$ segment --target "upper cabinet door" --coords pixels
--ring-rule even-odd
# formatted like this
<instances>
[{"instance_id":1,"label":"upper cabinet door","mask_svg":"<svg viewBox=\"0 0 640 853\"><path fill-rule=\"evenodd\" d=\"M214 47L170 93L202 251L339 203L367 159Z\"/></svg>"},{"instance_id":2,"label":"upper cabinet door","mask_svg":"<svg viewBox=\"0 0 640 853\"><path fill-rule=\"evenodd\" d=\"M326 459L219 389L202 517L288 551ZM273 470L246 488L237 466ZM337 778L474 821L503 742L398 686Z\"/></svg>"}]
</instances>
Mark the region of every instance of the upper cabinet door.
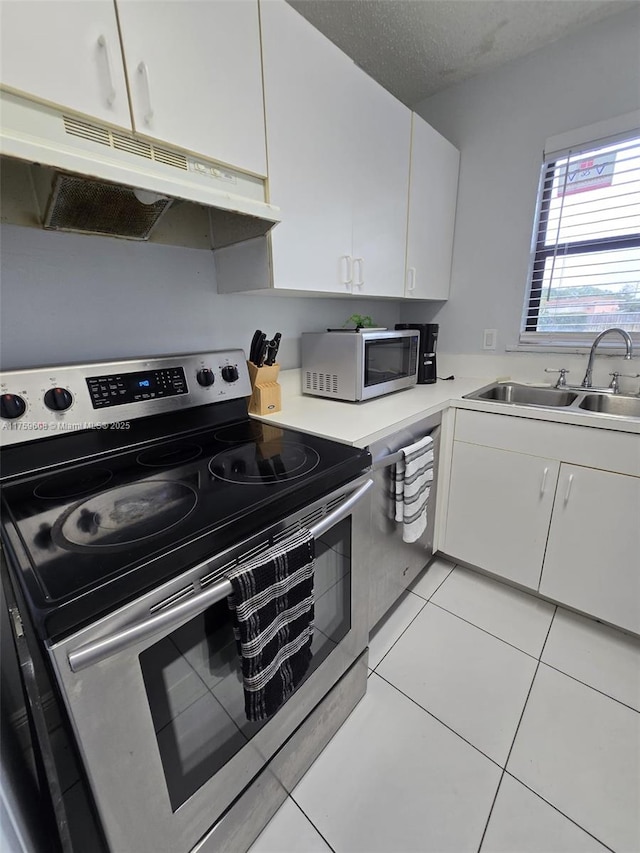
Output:
<instances>
[{"instance_id":1,"label":"upper cabinet door","mask_svg":"<svg viewBox=\"0 0 640 853\"><path fill-rule=\"evenodd\" d=\"M1 85L17 93L59 107L64 107L121 128L131 131L131 120L115 11L111 0L94 0L87 2L72 0L37 0L33 3L22 0L3 0L0 6L1 42Z\"/></svg>"},{"instance_id":2,"label":"upper cabinet door","mask_svg":"<svg viewBox=\"0 0 640 853\"><path fill-rule=\"evenodd\" d=\"M259 23L257 0L223 0L167 2L160 0L117 0L124 55L131 96L134 130L140 135L186 149L248 172L266 177L266 163Z\"/></svg>"},{"instance_id":3,"label":"upper cabinet door","mask_svg":"<svg viewBox=\"0 0 640 853\"><path fill-rule=\"evenodd\" d=\"M261 15L270 201L282 210L283 221L271 232L273 287L297 290L351 293L351 281L353 169L357 116L354 112L354 65L343 53L283 0L261 0Z\"/></svg>"},{"instance_id":4,"label":"upper cabinet door","mask_svg":"<svg viewBox=\"0 0 640 853\"><path fill-rule=\"evenodd\" d=\"M379 296L400 297L404 296L404 285L411 136L411 111L359 68L354 66L353 71L357 90L353 113L352 131L357 137L356 155L354 161L354 207L353 220L354 294L365 296Z\"/></svg>"},{"instance_id":5,"label":"upper cabinet door","mask_svg":"<svg viewBox=\"0 0 640 853\"><path fill-rule=\"evenodd\" d=\"M413 117L407 253L407 277L405 295L410 298L431 299L447 299L449 294L460 152L414 112Z\"/></svg>"}]
</instances>

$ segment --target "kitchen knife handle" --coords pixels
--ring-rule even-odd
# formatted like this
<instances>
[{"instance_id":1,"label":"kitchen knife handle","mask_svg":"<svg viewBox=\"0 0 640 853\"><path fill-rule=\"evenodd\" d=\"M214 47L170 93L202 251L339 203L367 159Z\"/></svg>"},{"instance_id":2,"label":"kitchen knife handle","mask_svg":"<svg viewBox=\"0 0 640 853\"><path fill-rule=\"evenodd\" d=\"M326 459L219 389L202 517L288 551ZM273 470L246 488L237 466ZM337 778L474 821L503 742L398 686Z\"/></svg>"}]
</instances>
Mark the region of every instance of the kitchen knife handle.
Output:
<instances>
[{"instance_id":1,"label":"kitchen knife handle","mask_svg":"<svg viewBox=\"0 0 640 853\"><path fill-rule=\"evenodd\" d=\"M257 364L257 359L259 354L257 348L263 334L261 330L257 329L254 333L251 343L249 354L249 359L252 363Z\"/></svg>"}]
</instances>

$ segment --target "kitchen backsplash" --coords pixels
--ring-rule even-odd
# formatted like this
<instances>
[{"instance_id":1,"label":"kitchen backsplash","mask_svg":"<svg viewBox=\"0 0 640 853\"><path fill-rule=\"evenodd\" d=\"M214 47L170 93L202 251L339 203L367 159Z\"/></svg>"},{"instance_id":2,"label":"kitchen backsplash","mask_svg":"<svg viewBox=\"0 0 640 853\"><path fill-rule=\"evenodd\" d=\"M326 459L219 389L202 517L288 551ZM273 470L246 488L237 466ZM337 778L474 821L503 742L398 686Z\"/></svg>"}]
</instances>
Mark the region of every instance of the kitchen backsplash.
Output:
<instances>
[{"instance_id":1,"label":"kitchen backsplash","mask_svg":"<svg viewBox=\"0 0 640 853\"><path fill-rule=\"evenodd\" d=\"M214 259L211 251L161 245L141 244L109 238L50 233L26 227L3 225L0 229L2 247L1 268L0 366L5 370L48 364L192 351L238 346L248 351L253 331L259 327L271 335L280 330L283 336L278 359L284 369L300 366L299 337L302 331L317 331L343 324L354 313L371 316L378 325L393 327L399 320L399 302L342 298L311 298L243 294L223 295L216 292Z\"/></svg>"}]
</instances>

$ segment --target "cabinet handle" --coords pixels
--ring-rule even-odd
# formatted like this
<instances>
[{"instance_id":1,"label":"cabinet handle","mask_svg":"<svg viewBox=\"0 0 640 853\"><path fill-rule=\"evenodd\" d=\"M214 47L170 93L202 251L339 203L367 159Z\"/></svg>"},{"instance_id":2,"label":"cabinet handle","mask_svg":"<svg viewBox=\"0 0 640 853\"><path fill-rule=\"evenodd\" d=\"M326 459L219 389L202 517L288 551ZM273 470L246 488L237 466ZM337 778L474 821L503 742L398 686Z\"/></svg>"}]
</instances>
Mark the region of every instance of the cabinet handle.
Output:
<instances>
[{"instance_id":1,"label":"cabinet handle","mask_svg":"<svg viewBox=\"0 0 640 853\"><path fill-rule=\"evenodd\" d=\"M354 283L356 287L364 287L364 261L362 257L358 257L353 259L354 267L357 263L359 270L359 275L358 279Z\"/></svg>"},{"instance_id":2,"label":"cabinet handle","mask_svg":"<svg viewBox=\"0 0 640 853\"><path fill-rule=\"evenodd\" d=\"M571 491L574 475L570 474L568 478L567 488L565 493L564 502L565 506L568 503Z\"/></svg>"},{"instance_id":3,"label":"cabinet handle","mask_svg":"<svg viewBox=\"0 0 640 853\"><path fill-rule=\"evenodd\" d=\"M540 490L540 495L541 499L544 496L547 478L549 469L546 466L544 469Z\"/></svg>"},{"instance_id":4,"label":"cabinet handle","mask_svg":"<svg viewBox=\"0 0 640 853\"><path fill-rule=\"evenodd\" d=\"M105 59L105 63L109 88L106 96L106 100L109 107L113 105L117 93L113 82L112 65L110 53L107 41L105 36L101 34L98 39L98 45L103 51Z\"/></svg>"},{"instance_id":5,"label":"cabinet handle","mask_svg":"<svg viewBox=\"0 0 640 853\"><path fill-rule=\"evenodd\" d=\"M352 256L348 255L343 255L340 260L344 262L344 274L342 279L342 283L346 286L352 285L353 281L353 260Z\"/></svg>"},{"instance_id":6,"label":"cabinet handle","mask_svg":"<svg viewBox=\"0 0 640 853\"><path fill-rule=\"evenodd\" d=\"M141 61L138 66L137 70L144 80L146 90L147 110L143 117L145 124L149 124L154 115L154 112L151 101L150 80L149 71L146 62Z\"/></svg>"},{"instance_id":7,"label":"cabinet handle","mask_svg":"<svg viewBox=\"0 0 640 853\"><path fill-rule=\"evenodd\" d=\"M416 269L410 266L407 271L407 291L411 292L415 290L416 273Z\"/></svg>"}]
</instances>

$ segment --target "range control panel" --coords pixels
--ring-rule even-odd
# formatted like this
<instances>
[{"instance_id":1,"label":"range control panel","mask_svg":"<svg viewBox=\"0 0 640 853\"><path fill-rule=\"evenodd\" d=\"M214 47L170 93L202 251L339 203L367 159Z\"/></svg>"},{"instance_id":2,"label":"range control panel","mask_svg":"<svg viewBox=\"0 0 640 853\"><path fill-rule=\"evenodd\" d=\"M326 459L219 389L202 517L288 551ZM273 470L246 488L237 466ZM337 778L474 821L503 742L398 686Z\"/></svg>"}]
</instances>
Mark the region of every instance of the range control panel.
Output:
<instances>
[{"instance_id":1,"label":"range control panel","mask_svg":"<svg viewBox=\"0 0 640 853\"><path fill-rule=\"evenodd\" d=\"M0 446L61 435L70 431L97 428L110 424L232 399L251 396L251 388L245 355L242 350L223 350L144 359L132 359L124 361L49 367L7 372L0 377Z\"/></svg>"},{"instance_id":2,"label":"range control panel","mask_svg":"<svg viewBox=\"0 0 640 853\"><path fill-rule=\"evenodd\" d=\"M178 367L118 374L96 377L91 377L86 380L94 409L109 406L116 406L143 400L147 400L187 393L188 391L183 367Z\"/></svg>"}]
</instances>

